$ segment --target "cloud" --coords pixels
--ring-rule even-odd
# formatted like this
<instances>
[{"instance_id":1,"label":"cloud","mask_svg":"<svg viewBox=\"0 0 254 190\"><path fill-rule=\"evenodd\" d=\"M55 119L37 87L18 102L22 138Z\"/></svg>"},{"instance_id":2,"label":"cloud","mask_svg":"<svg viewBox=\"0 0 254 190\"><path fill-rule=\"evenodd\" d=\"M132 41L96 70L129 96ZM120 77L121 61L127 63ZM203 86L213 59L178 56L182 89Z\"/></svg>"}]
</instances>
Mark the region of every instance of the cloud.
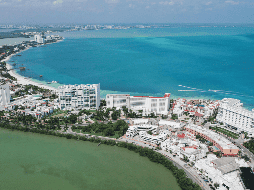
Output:
<instances>
[{"instance_id":1,"label":"cloud","mask_svg":"<svg viewBox=\"0 0 254 190\"><path fill-rule=\"evenodd\" d=\"M135 8L137 6L133 4L129 4L130 9L131 8Z\"/></svg>"},{"instance_id":2,"label":"cloud","mask_svg":"<svg viewBox=\"0 0 254 190\"><path fill-rule=\"evenodd\" d=\"M210 1L208 2L204 5L209 5L213 3Z\"/></svg>"},{"instance_id":3,"label":"cloud","mask_svg":"<svg viewBox=\"0 0 254 190\"><path fill-rule=\"evenodd\" d=\"M53 2L54 5L58 4L62 4L63 2L63 0L57 0Z\"/></svg>"},{"instance_id":4,"label":"cloud","mask_svg":"<svg viewBox=\"0 0 254 190\"><path fill-rule=\"evenodd\" d=\"M229 1L225 1L225 3L228 3L232 5L238 5L240 3L238 2L234 2L236 1L227 0Z\"/></svg>"},{"instance_id":5,"label":"cloud","mask_svg":"<svg viewBox=\"0 0 254 190\"><path fill-rule=\"evenodd\" d=\"M105 0L105 2L111 4L118 3L120 1L118 0Z\"/></svg>"},{"instance_id":6,"label":"cloud","mask_svg":"<svg viewBox=\"0 0 254 190\"><path fill-rule=\"evenodd\" d=\"M171 2L165 1L163 2L159 2L159 4L164 5L174 5L174 2L170 1Z\"/></svg>"}]
</instances>

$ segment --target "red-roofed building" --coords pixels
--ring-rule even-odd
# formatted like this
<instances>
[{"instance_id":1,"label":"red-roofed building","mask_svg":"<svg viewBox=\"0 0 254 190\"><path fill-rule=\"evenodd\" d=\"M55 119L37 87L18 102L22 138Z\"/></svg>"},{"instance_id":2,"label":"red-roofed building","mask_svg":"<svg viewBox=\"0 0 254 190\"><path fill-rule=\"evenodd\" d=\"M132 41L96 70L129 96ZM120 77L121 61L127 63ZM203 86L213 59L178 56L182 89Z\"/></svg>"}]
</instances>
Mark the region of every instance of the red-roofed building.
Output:
<instances>
[{"instance_id":1,"label":"red-roofed building","mask_svg":"<svg viewBox=\"0 0 254 190\"><path fill-rule=\"evenodd\" d=\"M200 118L201 117L203 117L203 114L201 114L197 112L193 115Z\"/></svg>"},{"instance_id":2,"label":"red-roofed building","mask_svg":"<svg viewBox=\"0 0 254 190\"><path fill-rule=\"evenodd\" d=\"M185 134L183 132L182 134L178 134L177 137L180 138L185 138Z\"/></svg>"}]
</instances>

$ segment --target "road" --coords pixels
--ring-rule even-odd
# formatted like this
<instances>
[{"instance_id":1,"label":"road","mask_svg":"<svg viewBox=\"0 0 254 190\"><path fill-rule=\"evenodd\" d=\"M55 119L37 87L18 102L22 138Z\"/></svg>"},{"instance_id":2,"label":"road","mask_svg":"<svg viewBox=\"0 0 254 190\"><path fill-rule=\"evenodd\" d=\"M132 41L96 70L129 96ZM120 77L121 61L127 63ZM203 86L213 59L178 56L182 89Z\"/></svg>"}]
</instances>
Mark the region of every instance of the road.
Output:
<instances>
[{"instance_id":1,"label":"road","mask_svg":"<svg viewBox=\"0 0 254 190\"><path fill-rule=\"evenodd\" d=\"M146 147L152 149L165 156L174 163L174 165L178 167L179 169L183 169L186 173L187 176L194 182L198 184L204 190L210 190L210 188L206 182L202 179L200 175L198 175L197 171L191 167L189 166L177 156L175 157L173 157L173 155L165 151L161 150L155 150L156 149L152 146L149 146L149 144L146 144L141 142L128 139L125 139L121 137L120 139L116 139L104 137L100 137L100 138L105 139L119 141L133 143L139 146ZM77 133L72 131L71 126L68 126L68 128L65 133L76 135L86 136L84 135L86 134Z\"/></svg>"},{"instance_id":2,"label":"road","mask_svg":"<svg viewBox=\"0 0 254 190\"><path fill-rule=\"evenodd\" d=\"M180 169L184 169L184 172L185 170L187 176L194 182L200 185L200 187L204 190L210 190L210 188L208 184L202 179L200 175L198 175L197 171L191 167L189 166L183 161L178 157L180 156L173 157L173 155L168 152L161 150L154 150L156 151L167 157L169 159ZM125 139L121 138L118 140L125 142L133 143L139 146L151 148L149 149L156 149L152 146L149 146L149 144L145 144L141 142L128 139Z\"/></svg>"}]
</instances>

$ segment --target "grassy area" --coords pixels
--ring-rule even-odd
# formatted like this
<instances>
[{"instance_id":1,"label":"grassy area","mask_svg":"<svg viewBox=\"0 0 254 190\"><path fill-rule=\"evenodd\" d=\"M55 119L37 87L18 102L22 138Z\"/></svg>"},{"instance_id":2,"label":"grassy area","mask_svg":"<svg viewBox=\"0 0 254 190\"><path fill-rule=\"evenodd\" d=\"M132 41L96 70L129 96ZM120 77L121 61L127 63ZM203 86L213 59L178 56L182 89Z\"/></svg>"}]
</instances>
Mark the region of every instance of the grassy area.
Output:
<instances>
[{"instance_id":1,"label":"grassy area","mask_svg":"<svg viewBox=\"0 0 254 190\"><path fill-rule=\"evenodd\" d=\"M78 129L74 129L73 132L81 133L80 132L80 130L82 134L88 134L98 136L100 136L112 138L118 138L120 137L116 134L113 136L104 136L102 132L98 133L96 133L92 131L90 133L86 132L82 132L82 130Z\"/></svg>"},{"instance_id":2,"label":"grassy area","mask_svg":"<svg viewBox=\"0 0 254 190\"><path fill-rule=\"evenodd\" d=\"M210 127L210 129L214 130L218 133L219 132L224 134L228 136L229 137L233 138L234 139L238 139L239 138L239 134L237 134L222 128L220 128L216 126L217 127Z\"/></svg>"},{"instance_id":3,"label":"grassy area","mask_svg":"<svg viewBox=\"0 0 254 190\"><path fill-rule=\"evenodd\" d=\"M64 110L54 110L53 115L52 113L51 117L58 117L66 115L68 112L67 110L63 111Z\"/></svg>"},{"instance_id":4,"label":"grassy area","mask_svg":"<svg viewBox=\"0 0 254 190\"><path fill-rule=\"evenodd\" d=\"M250 149L248 150L254 154L254 140L250 140L250 141L244 143L243 145L248 149Z\"/></svg>"}]
</instances>

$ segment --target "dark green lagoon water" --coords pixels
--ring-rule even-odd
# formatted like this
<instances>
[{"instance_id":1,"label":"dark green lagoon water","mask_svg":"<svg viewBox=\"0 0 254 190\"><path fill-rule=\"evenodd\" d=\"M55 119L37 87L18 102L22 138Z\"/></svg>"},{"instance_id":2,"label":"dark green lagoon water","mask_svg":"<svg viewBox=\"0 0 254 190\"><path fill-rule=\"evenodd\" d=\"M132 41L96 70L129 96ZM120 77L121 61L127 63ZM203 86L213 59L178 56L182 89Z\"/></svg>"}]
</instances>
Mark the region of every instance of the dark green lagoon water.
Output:
<instances>
[{"instance_id":1,"label":"dark green lagoon water","mask_svg":"<svg viewBox=\"0 0 254 190\"><path fill-rule=\"evenodd\" d=\"M147 158L141 157L135 153L123 148L102 145L98 147L96 143L69 140L62 138L37 134L20 132L0 129L0 190L40 190L44 189L51 190L70 190L91 189L95 190L104 189L147 189L163 189L176 190L180 189L172 173L162 166L151 162Z\"/></svg>"}]
</instances>

